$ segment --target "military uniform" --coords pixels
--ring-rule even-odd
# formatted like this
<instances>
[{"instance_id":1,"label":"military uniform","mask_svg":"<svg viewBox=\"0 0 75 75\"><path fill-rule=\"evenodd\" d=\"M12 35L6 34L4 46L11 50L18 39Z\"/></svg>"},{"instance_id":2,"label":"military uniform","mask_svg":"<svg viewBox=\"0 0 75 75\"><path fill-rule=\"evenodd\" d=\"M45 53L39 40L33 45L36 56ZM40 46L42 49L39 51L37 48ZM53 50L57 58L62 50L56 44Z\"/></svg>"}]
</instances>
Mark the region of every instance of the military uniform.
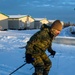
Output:
<instances>
[{"instance_id":1,"label":"military uniform","mask_svg":"<svg viewBox=\"0 0 75 75\"><path fill-rule=\"evenodd\" d=\"M50 69L50 68L52 65L51 61L50 60L46 54L45 52L47 48L48 50L49 51L53 49L51 49L51 45L53 38L54 37L51 37L49 33L49 29L47 28L45 29L44 29L40 31L39 31L31 37L29 41L27 43L26 49L26 53L33 55L31 56L36 60L32 63L35 68L35 73L36 71L37 75L42 75L44 70L44 72L46 71L48 73ZM45 73L43 74L47 75ZM49 48L50 49L48 49L48 48Z\"/></svg>"},{"instance_id":2,"label":"military uniform","mask_svg":"<svg viewBox=\"0 0 75 75\"><path fill-rule=\"evenodd\" d=\"M34 59L32 63L32 60L30 60L35 69L35 73L32 75L48 75L50 69L52 65L52 63L50 59L48 57L45 52L47 50L51 53L52 52L53 54L53 51L51 47L52 45L52 41L54 37L55 36L51 33L50 32L50 27L46 25L43 25L45 26L41 28L41 30L34 34L27 43L26 47L26 51L25 54L29 54L30 56L31 57L27 56L29 57L26 56L28 61L29 59L33 58ZM55 54L55 51L54 52Z\"/></svg>"}]
</instances>

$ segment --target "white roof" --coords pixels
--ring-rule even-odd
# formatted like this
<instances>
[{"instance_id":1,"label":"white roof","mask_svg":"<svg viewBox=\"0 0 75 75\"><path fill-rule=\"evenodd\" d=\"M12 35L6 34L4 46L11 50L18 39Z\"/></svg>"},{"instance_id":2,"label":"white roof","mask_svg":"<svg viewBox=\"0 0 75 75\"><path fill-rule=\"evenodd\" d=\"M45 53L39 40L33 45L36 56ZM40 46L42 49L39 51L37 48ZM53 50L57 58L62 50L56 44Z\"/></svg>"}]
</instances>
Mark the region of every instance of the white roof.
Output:
<instances>
[{"instance_id":1,"label":"white roof","mask_svg":"<svg viewBox=\"0 0 75 75\"><path fill-rule=\"evenodd\" d=\"M39 21L45 18L34 18L34 19Z\"/></svg>"},{"instance_id":2,"label":"white roof","mask_svg":"<svg viewBox=\"0 0 75 75\"><path fill-rule=\"evenodd\" d=\"M47 20L50 22L54 22L56 20Z\"/></svg>"},{"instance_id":3,"label":"white roof","mask_svg":"<svg viewBox=\"0 0 75 75\"><path fill-rule=\"evenodd\" d=\"M11 18L20 18L26 16L28 15L26 15L8 15L10 19Z\"/></svg>"}]
</instances>

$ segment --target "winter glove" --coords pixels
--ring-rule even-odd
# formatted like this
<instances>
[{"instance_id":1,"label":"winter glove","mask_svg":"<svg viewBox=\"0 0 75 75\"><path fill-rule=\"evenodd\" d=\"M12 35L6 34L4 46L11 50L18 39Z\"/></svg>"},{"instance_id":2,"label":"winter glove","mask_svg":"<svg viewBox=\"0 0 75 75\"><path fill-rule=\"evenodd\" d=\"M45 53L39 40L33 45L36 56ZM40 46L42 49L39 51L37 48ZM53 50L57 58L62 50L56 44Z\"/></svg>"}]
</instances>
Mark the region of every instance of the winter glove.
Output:
<instances>
[{"instance_id":1,"label":"winter glove","mask_svg":"<svg viewBox=\"0 0 75 75\"><path fill-rule=\"evenodd\" d=\"M57 52L52 50L51 52L51 56L53 56L54 57L56 53Z\"/></svg>"},{"instance_id":2,"label":"winter glove","mask_svg":"<svg viewBox=\"0 0 75 75\"><path fill-rule=\"evenodd\" d=\"M27 64L34 62L34 57L33 59L31 54L26 54L26 63L29 63Z\"/></svg>"}]
</instances>

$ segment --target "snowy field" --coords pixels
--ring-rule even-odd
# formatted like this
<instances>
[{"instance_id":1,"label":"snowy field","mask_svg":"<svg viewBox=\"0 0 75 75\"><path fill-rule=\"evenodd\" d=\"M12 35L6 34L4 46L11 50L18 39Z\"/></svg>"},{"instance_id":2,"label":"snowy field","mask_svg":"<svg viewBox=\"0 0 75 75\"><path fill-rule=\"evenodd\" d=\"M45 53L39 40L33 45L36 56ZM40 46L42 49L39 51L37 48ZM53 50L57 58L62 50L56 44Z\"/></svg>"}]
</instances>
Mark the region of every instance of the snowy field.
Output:
<instances>
[{"instance_id":1,"label":"snowy field","mask_svg":"<svg viewBox=\"0 0 75 75\"><path fill-rule=\"evenodd\" d=\"M39 30L26 30L22 31L14 30L9 30L7 31L0 31L0 75L8 75L17 68L24 63L24 58L22 58L26 55L24 55L25 51L24 47L23 49L18 48L26 45L26 43L33 34ZM53 59L50 55L50 60L51 58L53 65L52 63L52 67L50 71L49 75L75 75L75 46L73 45L58 44L53 42L52 48L57 52L54 58ZM30 64L26 64L26 65L17 71L13 74L11 75L32 75L33 71L34 73L34 68L31 67L34 67ZM69 31L69 28L64 28L66 29L63 29L60 35L61 37L68 38L68 37L72 39L72 36L74 39L74 35L71 35ZM48 51L47 53L46 51L47 55L49 55Z\"/></svg>"}]
</instances>

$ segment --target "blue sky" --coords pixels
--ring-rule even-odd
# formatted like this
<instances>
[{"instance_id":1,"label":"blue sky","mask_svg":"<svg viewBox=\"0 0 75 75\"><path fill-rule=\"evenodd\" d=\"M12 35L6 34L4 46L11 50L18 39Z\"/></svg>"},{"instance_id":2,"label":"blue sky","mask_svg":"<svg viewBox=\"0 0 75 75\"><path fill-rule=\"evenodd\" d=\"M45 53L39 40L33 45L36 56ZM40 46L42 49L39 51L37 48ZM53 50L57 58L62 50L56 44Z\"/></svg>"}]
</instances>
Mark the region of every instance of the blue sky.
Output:
<instances>
[{"instance_id":1,"label":"blue sky","mask_svg":"<svg viewBox=\"0 0 75 75\"><path fill-rule=\"evenodd\" d=\"M72 21L70 22L75 22L74 19L75 19L74 15L75 17L75 9L74 11L75 5L75 0L0 0L0 12L2 12L9 15L10 14L20 14L31 15L33 17L45 17L49 19L59 19L66 22Z\"/></svg>"},{"instance_id":2,"label":"blue sky","mask_svg":"<svg viewBox=\"0 0 75 75\"><path fill-rule=\"evenodd\" d=\"M58 6L59 7L66 6L66 7L70 6L74 6L75 4L75 0L15 0L17 1L13 0L0 0L0 6L3 6L1 7L6 6L8 7L9 5L10 7L19 6L28 6L26 7L30 6L35 7L33 6L38 7L53 7ZM13 6L11 6L11 5L12 5Z\"/></svg>"}]
</instances>

